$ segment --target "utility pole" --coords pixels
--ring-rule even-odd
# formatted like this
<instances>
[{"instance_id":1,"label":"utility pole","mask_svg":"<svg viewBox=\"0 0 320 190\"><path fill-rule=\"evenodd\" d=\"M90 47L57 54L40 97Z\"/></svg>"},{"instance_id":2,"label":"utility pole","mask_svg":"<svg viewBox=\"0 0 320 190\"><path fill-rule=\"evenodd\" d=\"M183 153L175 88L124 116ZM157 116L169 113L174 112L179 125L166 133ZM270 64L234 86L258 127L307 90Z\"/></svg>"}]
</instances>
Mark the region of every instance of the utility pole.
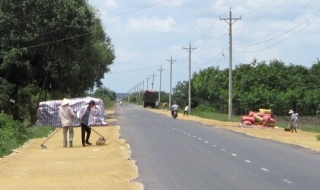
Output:
<instances>
[{"instance_id":1,"label":"utility pole","mask_svg":"<svg viewBox=\"0 0 320 190\"><path fill-rule=\"evenodd\" d=\"M191 48L191 43L190 41L189 48L182 48L185 49L189 52L189 85L188 100L188 107L189 109L188 111L190 114L191 110L191 52L196 49L198 48Z\"/></svg>"},{"instance_id":2,"label":"utility pole","mask_svg":"<svg viewBox=\"0 0 320 190\"><path fill-rule=\"evenodd\" d=\"M232 25L236 20L240 20L241 18L242 17L236 18L232 18L232 16L231 7L230 9L229 18L221 18L220 16L220 20L225 20L229 26L229 96L228 113L228 118L231 122L232 118L232 101L233 97L232 93Z\"/></svg>"},{"instance_id":3,"label":"utility pole","mask_svg":"<svg viewBox=\"0 0 320 190\"><path fill-rule=\"evenodd\" d=\"M154 77L157 76L153 73L153 74L149 76L152 76L152 89L155 89L153 88L154 84Z\"/></svg>"},{"instance_id":4,"label":"utility pole","mask_svg":"<svg viewBox=\"0 0 320 190\"><path fill-rule=\"evenodd\" d=\"M171 109L171 101L172 87L172 63L177 60L172 60L172 55L170 60L166 60L170 62L170 86L169 101L169 109Z\"/></svg>"},{"instance_id":5,"label":"utility pole","mask_svg":"<svg viewBox=\"0 0 320 190\"><path fill-rule=\"evenodd\" d=\"M140 94L141 90L140 92L141 85L140 87L141 83L138 83L138 98L139 96L138 101L140 101Z\"/></svg>"},{"instance_id":6,"label":"utility pole","mask_svg":"<svg viewBox=\"0 0 320 190\"><path fill-rule=\"evenodd\" d=\"M162 65L159 70L158 68L159 72L160 70L160 82L159 95L159 101L158 101L160 105L161 100L160 102L161 99L160 97L161 95L161 84L162 76L162 72L166 69L162 69Z\"/></svg>"},{"instance_id":7,"label":"utility pole","mask_svg":"<svg viewBox=\"0 0 320 190\"><path fill-rule=\"evenodd\" d=\"M149 76L145 79L147 79L147 89L145 90L148 90L148 85L150 77Z\"/></svg>"}]
</instances>

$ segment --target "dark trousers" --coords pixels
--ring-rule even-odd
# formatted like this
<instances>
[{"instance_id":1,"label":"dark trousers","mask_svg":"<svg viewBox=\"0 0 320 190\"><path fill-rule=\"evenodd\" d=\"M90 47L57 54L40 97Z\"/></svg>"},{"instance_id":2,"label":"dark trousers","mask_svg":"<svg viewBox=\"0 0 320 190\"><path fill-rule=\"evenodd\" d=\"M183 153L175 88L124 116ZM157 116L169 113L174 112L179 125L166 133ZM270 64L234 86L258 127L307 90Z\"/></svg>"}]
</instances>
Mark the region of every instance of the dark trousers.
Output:
<instances>
[{"instance_id":1,"label":"dark trousers","mask_svg":"<svg viewBox=\"0 0 320 190\"><path fill-rule=\"evenodd\" d=\"M91 132L91 128L90 128L86 125L83 123L81 123L81 132L82 144L85 145L85 142L89 142L89 140ZM87 133L86 139L85 137L85 133Z\"/></svg>"},{"instance_id":2,"label":"dark trousers","mask_svg":"<svg viewBox=\"0 0 320 190\"><path fill-rule=\"evenodd\" d=\"M188 116L188 111L184 111L183 117L184 116L186 116L184 115Z\"/></svg>"}]
</instances>

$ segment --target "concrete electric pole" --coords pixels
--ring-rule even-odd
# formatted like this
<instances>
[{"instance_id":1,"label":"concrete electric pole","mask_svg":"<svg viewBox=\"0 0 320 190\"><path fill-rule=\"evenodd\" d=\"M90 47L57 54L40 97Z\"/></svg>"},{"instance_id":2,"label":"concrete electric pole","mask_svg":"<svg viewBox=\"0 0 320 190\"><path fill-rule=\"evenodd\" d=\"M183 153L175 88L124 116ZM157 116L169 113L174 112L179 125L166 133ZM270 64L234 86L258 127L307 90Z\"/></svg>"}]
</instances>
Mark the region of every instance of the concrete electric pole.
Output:
<instances>
[{"instance_id":1,"label":"concrete electric pole","mask_svg":"<svg viewBox=\"0 0 320 190\"><path fill-rule=\"evenodd\" d=\"M232 118L232 103L233 99L232 90L232 24L237 20L241 19L241 17L239 18L232 18L232 16L231 7L230 9L229 18L220 18L220 20L225 20L229 26L229 96L228 113L228 118L231 122Z\"/></svg>"},{"instance_id":2,"label":"concrete electric pole","mask_svg":"<svg viewBox=\"0 0 320 190\"><path fill-rule=\"evenodd\" d=\"M191 43L190 41L189 48L182 48L185 49L189 52L189 85L188 100L188 105L189 111L188 111L190 114L191 110L191 52L196 49L198 48L191 48Z\"/></svg>"},{"instance_id":3,"label":"concrete electric pole","mask_svg":"<svg viewBox=\"0 0 320 190\"><path fill-rule=\"evenodd\" d=\"M169 101L169 109L171 109L171 101L172 87L172 63L177 60L172 60L172 55L170 60L166 60L170 62L170 86Z\"/></svg>"},{"instance_id":4,"label":"concrete electric pole","mask_svg":"<svg viewBox=\"0 0 320 190\"><path fill-rule=\"evenodd\" d=\"M150 80L149 76L145 79L147 79L147 89L145 90L148 90L149 78Z\"/></svg>"},{"instance_id":5,"label":"concrete electric pole","mask_svg":"<svg viewBox=\"0 0 320 190\"><path fill-rule=\"evenodd\" d=\"M150 76L152 76L152 91L154 88L153 89L154 86L154 78L156 75L154 73Z\"/></svg>"},{"instance_id":6,"label":"concrete electric pole","mask_svg":"<svg viewBox=\"0 0 320 190\"><path fill-rule=\"evenodd\" d=\"M162 65L160 68L161 69L157 69L160 71L160 82L159 95L159 101L158 101L160 105L161 99L161 86L162 80L161 82L162 78L162 72L166 69L162 69Z\"/></svg>"}]
</instances>

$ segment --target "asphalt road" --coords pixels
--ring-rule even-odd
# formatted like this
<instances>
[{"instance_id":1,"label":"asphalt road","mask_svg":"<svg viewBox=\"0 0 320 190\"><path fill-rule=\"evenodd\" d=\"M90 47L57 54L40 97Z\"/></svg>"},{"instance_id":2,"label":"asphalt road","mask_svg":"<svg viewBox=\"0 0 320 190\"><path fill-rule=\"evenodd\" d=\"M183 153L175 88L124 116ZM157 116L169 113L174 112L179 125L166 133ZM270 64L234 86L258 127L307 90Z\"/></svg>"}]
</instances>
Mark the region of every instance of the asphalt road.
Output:
<instances>
[{"instance_id":1,"label":"asphalt road","mask_svg":"<svg viewBox=\"0 0 320 190\"><path fill-rule=\"evenodd\" d=\"M137 161L137 165L139 169L139 178L136 180L143 183L146 190L239 190L243 189L248 190L303 190L320 190L320 154L297 146L280 143L274 141L256 138L234 132L207 126L194 122L179 120L180 115L176 120L161 114L154 113L137 106L126 104L116 110L116 117L121 128L121 138L128 140L132 151L132 159Z\"/></svg>"}]
</instances>

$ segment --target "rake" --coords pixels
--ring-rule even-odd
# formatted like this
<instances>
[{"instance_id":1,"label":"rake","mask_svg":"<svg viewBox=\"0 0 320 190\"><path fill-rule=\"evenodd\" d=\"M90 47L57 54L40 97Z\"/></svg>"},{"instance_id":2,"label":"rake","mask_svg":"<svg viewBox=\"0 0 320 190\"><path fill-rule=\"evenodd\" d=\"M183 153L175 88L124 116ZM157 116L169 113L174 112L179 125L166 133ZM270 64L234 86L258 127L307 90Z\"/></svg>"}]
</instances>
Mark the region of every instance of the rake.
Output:
<instances>
[{"instance_id":1,"label":"rake","mask_svg":"<svg viewBox=\"0 0 320 190\"><path fill-rule=\"evenodd\" d=\"M100 137L96 142L96 145L104 145L106 140L103 136L92 128L91 128L94 132L98 134Z\"/></svg>"},{"instance_id":2,"label":"rake","mask_svg":"<svg viewBox=\"0 0 320 190\"><path fill-rule=\"evenodd\" d=\"M58 129L53 132L55 133L53 133L41 144L41 148L44 149L48 148L43 144L48 140L56 133L61 129L59 127Z\"/></svg>"}]
</instances>

